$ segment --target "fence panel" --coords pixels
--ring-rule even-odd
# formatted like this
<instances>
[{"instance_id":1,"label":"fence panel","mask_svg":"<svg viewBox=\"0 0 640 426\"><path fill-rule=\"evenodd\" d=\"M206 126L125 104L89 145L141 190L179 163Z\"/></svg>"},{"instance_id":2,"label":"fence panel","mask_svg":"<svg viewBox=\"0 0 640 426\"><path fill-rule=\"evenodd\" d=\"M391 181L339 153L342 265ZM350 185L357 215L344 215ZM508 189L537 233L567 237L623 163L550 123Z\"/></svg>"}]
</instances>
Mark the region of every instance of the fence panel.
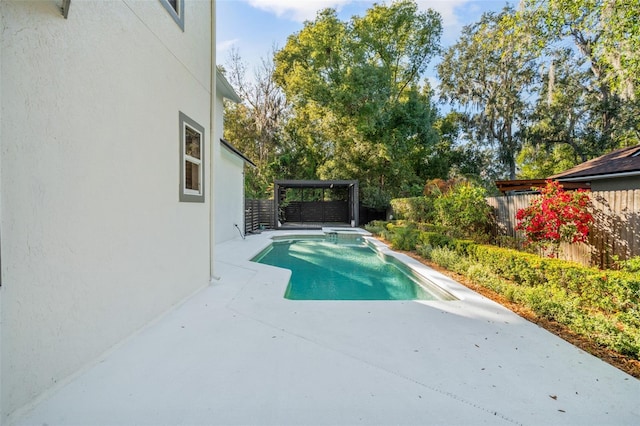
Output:
<instances>
[{"instance_id":1,"label":"fence panel","mask_svg":"<svg viewBox=\"0 0 640 426\"><path fill-rule=\"evenodd\" d=\"M326 223L332 222L349 223L349 206L347 202L343 201L291 201L285 208L285 217L288 222Z\"/></svg>"},{"instance_id":2,"label":"fence panel","mask_svg":"<svg viewBox=\"0 0 640 426\"><path fill-rule=\"evenodd\" d=\"M613 256L624 259L640 255L640 190L621 190L619 191L597 191L590 193L593 206L594 223L591 228L588 244L561 244L561 258L601 267L609 266L613 261ZM500 197L493 197L486 199L493 208L496 216L496 235L503 235L522 239L522 233L515 230L516 222L515 216L518 210L528 206L531 200L538 195L532 194L519 194Z\"/></svg>"},{"instance_id":3,"label":"fence panel","mask_svg":"<svg viewBox=\"0 0 640 426\"><path fill-rule=\"evenodd\" d=\"M245 199L245 234L251 233L258 229L257 219L257 215L255 209L256 204L256 200Z\"/></svg>"},{"instance_id":4,"label":"fence panel","mask_svg":"<svg viewBox=\"0 0 640 426\"><path fill-rule=\"evenodd\" d=\"M275 227L274 220L274 204L273 200L263 199L245 199L245 233L252 233L262 229L272 229Z\"/></svg>"}]
</instances>

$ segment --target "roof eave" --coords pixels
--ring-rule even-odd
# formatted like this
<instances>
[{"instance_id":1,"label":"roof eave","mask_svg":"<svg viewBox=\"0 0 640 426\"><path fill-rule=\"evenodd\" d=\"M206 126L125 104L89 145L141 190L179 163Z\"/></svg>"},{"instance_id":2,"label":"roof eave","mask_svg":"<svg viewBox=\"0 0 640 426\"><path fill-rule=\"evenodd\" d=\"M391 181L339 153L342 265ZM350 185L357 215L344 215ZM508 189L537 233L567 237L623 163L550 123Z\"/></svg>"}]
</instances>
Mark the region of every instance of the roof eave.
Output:
<instances>
[{"instance_id":1,"label":"roof eave","mask_svg":"<svg viewBox=\"0 0 640 426\"><path fill-rule=\"evenodd\" d=\"M622 172L605 174L570 177L562 177L554 178L560 181L572 182L579 181L587 181L608 179L615 178L631 177L636 176L640 176L640 170L636 170L634 171Z\"/></svg>"},{"instance_id":2,"label":"roof eave","mask_svg":"<svg viewBox=\"0 0 640 426\"><path fill-rule=\"evenodd\" d=\"M251 166L255 168L257 167L255 163L254 163L247 157L236 148L224 139L220 139L222 146L226 148L226 149L240 158L245 162Z\"/></svg>"},{"instance_id":3,"label":"roof eave","mask_svg":"<svg viewBox=\"0 0 640 426\"><path fill-rule=\"evenodd\" d=\"M236 92L228 81L220 71L216 70L216 88L219 93L223 97L232 101L236 103L242 103L242 100Z\"/></svg>"}]
</instances>

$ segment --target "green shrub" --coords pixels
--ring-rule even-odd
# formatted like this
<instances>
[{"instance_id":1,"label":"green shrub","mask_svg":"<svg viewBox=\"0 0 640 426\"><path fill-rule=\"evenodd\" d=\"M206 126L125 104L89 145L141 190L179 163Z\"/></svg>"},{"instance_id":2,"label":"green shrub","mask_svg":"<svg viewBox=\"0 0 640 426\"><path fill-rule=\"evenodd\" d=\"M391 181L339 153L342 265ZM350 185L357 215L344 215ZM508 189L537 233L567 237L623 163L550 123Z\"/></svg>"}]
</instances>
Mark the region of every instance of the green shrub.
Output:
<instances>
[{"instance_id":1,"label":"green shrub","mask_svg":"<svg viewBox=\"0 0 640 426\"><path fill-rule=\"evenodd\" d=\"M492 208L486 203L486 192L484 188L467 183L462 183L457 185L450 191L438 197L434 202L434 207L436 214L437 224L453 229L458 237L471 237L477 235L487 234L492 216Z\"/></svg>"},{"instance_id":2,"label":"green shrub","mask_svg":"<svg viewBox=\"0 0 640 426\"><path fill-rule=\"evenodd\" d=\"M419 241L421 244L430 246L434 248L439 247L451 247L453 240L447 236L436 232L426 232L424 231L419 233Z\"/></svg>"},{"instance_id":3,"label":"green shrub","mask_svg":"<svg viewBox=\"0 0 640 426\"><path fill-rule=\"evenodd\" d=\"M374 220L369 223L370 224L365 225L365 229L373 234L373 235L380 236L382 232L386 229L386 226L387 222L385 221Z\"/></svg>"},{"instance_id":4,"label":"green shrub","mask_svg":"<svg viewBox=\"0 0 640 426\"><path fill-rule=\"evenodd\" d=\"M508 291L509 283L495 274L490 268L479 263L472 263L467 270L467 276L476 283L481 285L494 291L501 294L512 293Z\"/></svg>"},{"instance_id":5,"label":"green shrub","mask_svg":"<svg viewBox=\"0 0 640 426\"><path fill-rule=\"evenodd\" d=\"M453 250L447 247L436 247L431 252L431 258L434 262L443 267L452 271L465 275L470 265L469 261L464 257L459 255Z\"/></svg>"},{"instance_id":6,"label":"green shrub","mask_svg":"<svg viewBox=\"0 0 640 426\"><path fill-rule=\"evenodd\" d=\"M610 348L624 355L632 357L636 359L640 359L640 333L637 328L625 327L617 318L605 316L601 313L587 313L579 317L575 320L572 328L578 330L583 334L587 335L596 342L602 345Z\"/></svg>"},{"instance_id":7,"label":"green shrub","mask_svg":"<svg viewBox=\"0 0 640 426\"><path fill-rule=\"evenodd\" d=\"M444 235L449 235L450 229L447 228L442 226L430 223L417 223L416 225L420 231L431 232L438 233Z\"/></svg>"},{"instance_id":8,"label":"green shrub","mask_svg":"<svg viewBox=\"0 0 640 426\"><path fill-rule=\"evenodd\" d=\"M471 240L453 240L452 243L452 247L453 245L455 251L461 255L463 255L467 256L469 252L470 249L476 244L475 241Z\"/></svg>"},{"instance_id":9,"label":"green shrub","mask_svg":"<svg viewBox=\"0 0 640 426\"><path fill-rule=\"evenodd\" d=\"M542 258L536 255L493 246L472 244L466 244L465 249L468 255L475 261L491 267L495 273L518 284L528 286L545 285L564 289L571 293L579 296L583 304L607 311L614 312L636 304L640 301L640 275L624 271L600 270L572 262L555 259Z\"/></svg>"},{"instance_id":10,"label":"green shrub","mask_svg":"<svg viewBox=\"0 0 640 426\"><path fill-rule=\"evenodd\" d=\"M410 251L415 249L418 242L418 238L420 233L414 225L409 224L405 226L394 226L390 231L391 233L389 241L394 249Z\"/></svg>"},{"instance_id":11,"label":"green shrub","mask_svg":"<svg viewBox=\"0 0 640 426\"><path fill-rule=\"evenodd\" d=\"M522 297L525 304L540 316L548 319L557 321L564 324L571 324L577 311L577 301L568 295L565 290L547 286L537 286L524 288L523 289Z\"/></svg>"},{"instance_id":12,"label":"green shrub","mask_svg":"<svg viewBox=\"0 0 640 426\"><path fill-rule=\"evenodd\" d=\"M640 272L640 256L636 256L632 258L625 261L622 261L618 262L618 266L619 266L621 270L628 272Z\"/></svg>"},{"instance_id":13,"label":"green shrub","mask_svg":"<svg viewBox=\"0 0 640 426\"><path fill-rule=\"evenodd\" d=\"M375 220L368 223L372 226L385 228L388 222L383 220Z\"/></svg>"},{"instance_id":14,"label":"green shrub","mask_svg":"<svg viewBox=\"0 0 640 426\"><path fill-rule=\"evenodd\" d=\"M394 234L392 231L384 230L379 234L380 237L386 241L391 241L392 238Z\"/></svg>"},{"instance_id":15,"label":"green shrub","mask_svg":"<svg viewBox=\"0 0 640 426\"><path fill-rule=\"evenodd\" d=\"M433 247L429 245L417 245L416 247L416 251L420 257L430 260L432 259L431 254L433 250Z\"/></svg>"},{"instance_id":16,"label":"green shrub","mask_svg":"<svg viewBox=\"0 0 640 426\"><path fill-rule=\"evenodd\" d=\"M419 223L432 221L434 216L433 199L432 197L419 196L421 197L401 198L397 198L390 201L394 216L398 219L403 219L414 222Z\"/></svg>"},{"instance_id":17,"label":"green shrub","mask_svg":"<svg viewBox=\"0 0 640 426\"><path fill-rule=\"evenodd\" d=\"M511 236L500 235L494 238L494 243L499 247L520 250L523 248L524 243L524 239L520 238L511 237Z\"/></svg>"}]
</instances>

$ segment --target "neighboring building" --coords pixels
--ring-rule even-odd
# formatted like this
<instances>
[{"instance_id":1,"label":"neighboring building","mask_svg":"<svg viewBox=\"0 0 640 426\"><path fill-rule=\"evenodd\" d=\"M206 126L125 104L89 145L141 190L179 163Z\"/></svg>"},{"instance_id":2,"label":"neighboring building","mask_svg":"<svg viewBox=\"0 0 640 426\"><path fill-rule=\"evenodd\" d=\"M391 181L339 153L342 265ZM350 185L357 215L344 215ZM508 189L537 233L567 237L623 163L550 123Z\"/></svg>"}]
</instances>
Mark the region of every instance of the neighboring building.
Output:
<instances>
[{"instance_id":1,"label":"neighboring building","mask_svg":"<svg viewBox=\"0 0 640 426\"><path fill-rule=\"evenodd\" d=\"M566 171L549 177L549 179L557 180L563 183L580 183L589 184L592 191L606 191L640 189L640 144L636 146L620 149L578 165Z\"/></svg>"},{"instance_id":2,"label":"neighboring building","mask_svg":"<svg viewBox=\"0 0 640 426\"><path fill-rule=\"evenodd\" d=\"M547 180L556 180L562 183L563 187L568 190L581 189L590 189L594 191L607 191L640 189L640 145L619 149L604 155L580 164L567 170L544 179L516 180L505 180L495 181L497 188L504 194L510 194L532 192L532 187L543 187Z\"/></svg>"},{"instance_id":3,"label":"neighboring building","mask_svg":"<svg viewBox=\"0 0 640 426\"><path fill-rule=\"evenodd\" d=\"M0 1L0 88L1 92L0 141L1 347L0 422L29 404L50 387L70 376L173 306L207 285L213 276L214 242L228 238L228 223L217 219L220 209L213 207L216 195L234 205L234 221L243 195L235 192L238 178L234 177L233 190L221 192L224 175L212 180L220 161L224 174L241 166L226 166L226 148L221 148L222 122L221 97L233 98L222 81L221 96L215 96L215 1L165 0L136 1L66 0ZM222 228L218 238L215 226Z\"/></svg>"}]
</instances>

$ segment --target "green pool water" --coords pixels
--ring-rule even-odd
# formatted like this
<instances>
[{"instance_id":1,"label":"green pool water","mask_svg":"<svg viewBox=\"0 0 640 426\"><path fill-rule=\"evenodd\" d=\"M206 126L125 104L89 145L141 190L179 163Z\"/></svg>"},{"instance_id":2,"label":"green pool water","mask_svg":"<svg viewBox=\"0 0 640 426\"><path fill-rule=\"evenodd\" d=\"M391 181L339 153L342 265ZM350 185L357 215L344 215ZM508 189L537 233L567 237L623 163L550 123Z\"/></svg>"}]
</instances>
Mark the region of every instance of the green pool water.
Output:
<instances>
[{"instance_id":1,"label":"green pool water","mask_svg":"<svg viewBox=\"0 0 640 426\"><path fill-rule=\"evenodd\" d=\"M407 267L400 263L385 261L359 237L347 239L347 242L322 238L276 241L266 250L252 260L261 263L291 269L292 275L284 297L295 300L438 300L446 298L421 286Z\"/></svg>"}]
</instances>

